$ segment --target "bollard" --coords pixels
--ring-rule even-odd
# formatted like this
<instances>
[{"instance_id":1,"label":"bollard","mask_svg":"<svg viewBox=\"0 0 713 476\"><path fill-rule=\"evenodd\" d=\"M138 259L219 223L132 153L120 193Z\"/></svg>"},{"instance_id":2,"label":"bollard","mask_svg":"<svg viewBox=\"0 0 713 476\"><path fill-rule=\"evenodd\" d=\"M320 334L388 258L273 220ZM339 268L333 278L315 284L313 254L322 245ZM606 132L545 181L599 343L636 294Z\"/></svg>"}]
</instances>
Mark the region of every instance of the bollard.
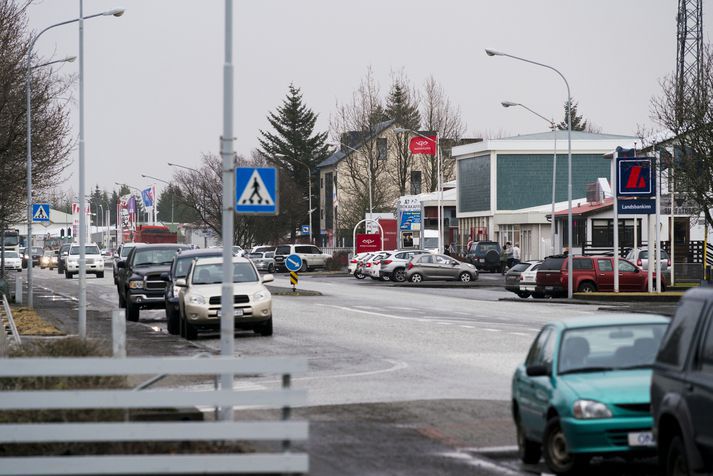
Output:
<instances>
[{"instance_id":1,"label":"bollard","mask_svg":"<svg viewBox=\"0 0 713 476\"><path fill-rule=\"evenodd\" d=\"M23 304L22 281L22 277L21 276L17 276L15 282L15 302L18 306Z\"/></svg>"},{"instance_id":2,"label":"bollard","mask_svg":"<svg viewBox=\"0 0 713 476\"><path fill-rule=\"evenodd\" d=\"M113 358L122 358L126 357L126 322L120 310L114 309L116 310L112 310L112 338Z\"/></svg>"}]
</instances>

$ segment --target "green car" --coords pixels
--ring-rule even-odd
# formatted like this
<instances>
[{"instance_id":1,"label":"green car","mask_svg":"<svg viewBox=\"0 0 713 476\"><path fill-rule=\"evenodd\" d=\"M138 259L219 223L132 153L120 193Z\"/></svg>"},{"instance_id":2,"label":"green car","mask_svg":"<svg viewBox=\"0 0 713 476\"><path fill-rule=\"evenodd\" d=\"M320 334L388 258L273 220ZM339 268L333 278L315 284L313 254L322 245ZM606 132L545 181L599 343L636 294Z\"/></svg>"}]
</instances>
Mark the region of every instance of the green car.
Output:
<instances>
[{"instance_id":1,"label":"green car","mask_svg":"<svg viewBox=\"0 0 713 476\"><path fill-rule=\"evenodd\" d=\"M612 456L645 455L655 453L655 442L651 432L653 424L650 407L651 368L661 340L670 320L661 316L638 314L610 314L564 320L545 325L532 344L525 362L516 369L512 383L512 410L516 426L520 458L524 463L536 464L543 453L550 472L561 475L580 474L593 456Z\"/></svg>"}]
</instances>

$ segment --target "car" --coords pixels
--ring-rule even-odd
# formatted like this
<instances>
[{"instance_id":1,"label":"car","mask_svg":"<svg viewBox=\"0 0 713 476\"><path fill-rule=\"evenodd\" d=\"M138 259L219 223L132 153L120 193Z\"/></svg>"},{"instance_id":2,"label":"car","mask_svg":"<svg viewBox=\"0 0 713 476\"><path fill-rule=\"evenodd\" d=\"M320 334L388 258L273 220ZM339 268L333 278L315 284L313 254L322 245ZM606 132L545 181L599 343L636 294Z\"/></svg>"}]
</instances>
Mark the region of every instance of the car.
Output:
<instances>
[{"instance_id":1,"label":"car","mask_svg":"<svg viewBox=\"0 0 713 476\"><path fill-rule=\"evenodd\" d=\"M357 261L354 276L357 279L364 279L368 276L365 273L366 263L377 253L371 252L362 255Z\"/></svg>"},{"instance_id":2,"label":"car","mask_svg":"<svg viewBox=\"0 0 713 476\"><path fill-rule=\"evenodd\" d=\"M222 257L222 249L218 248L210 248L208 249L179 249L174 256L169 270L161 274L160 278L165 281L164 301L167 324L167 330L169 334L176 335L180 333L179 312L179 293L180 289L176 284L176 279L185 279L193 261L199 258L215 258Z\"/></svg>"},{"instance_id":3,"label":"car","mask_svg":"<svg viewBox=\"0 0 713 476\"><path fill-rule=\"evenodd\" d=\"M85 252L85 270L86 274L94 274L98 278L104 278L104 261L97 245L92 243L85 245L84 254ZM67 256L65 259L65 278L70 280L74 274L79 274L79 258L81 249L78 244L73 244L70 248Z\"/></svg>"},{"instance_id":4,"label":"car","mask_svg":"<svg viewBox=\"0 0 713 476\"><path fill-rule=\"evenodd\" d=\"M365 264L362 269L362 273L374 280L387 280L390 278L387 276L380 276L380 268L381 260L387 256L388 256L389 252L385 251L381 251L374 254L367 260L365 260Z\"/></svg>"},{"instance_id":5,"label":"car","mask_svg":"<svg viewBox=\"0 0 713 476\"><path fill-rule=\"evenodd\" d=\"M130 242L120 244L113 256L114 259L112 263L112 271L114 284L117 285L118 283L118 268L119 270L118 263L125 260L130 252L138 243Z\"/></svg>"},{"instance_id":6,"label":"car","mask_svg":"<svg viewBox=\"0 0 713 476\"><path fill-rule=\"evenodd\" d=\"M276 246L264 245L257 245L259 246L254 246L250 249L249 253L251 254L253 253L274 252L276 248Z\"/></svg>"},{"instance_id":7,"label":"car","mask_svg":"<svg viewBox=\"0 0 713 476\"><path fill-rule=\"evenodd\" d=\"M516 294L517 295L522 298L527 298L533 293L522 286L522 279L524 273L538 267L540 263L539 261L526 261L515 265L506 272L505 277L505 289Z\"/></svg>"},{"instance_id":8,"label":"car","mask_svg":"<svg viewBox=\"0 0 713 476\"><path fill-rule=\"evenodd\" d=\"M136 244L130 251L126 259L118 262L117 290L120 308L125 308L126 321L139 322L141 309L162 309L165 305L165 290L167 283L164 275L169 271L177 251L189 249L189 245L169 244Z\"/></svg>"},{"instance_id":9,"label":"car","mask_svg":"<svg viewBox=\"0 0 713 476\"><path fill-rule=\"evenodd\" d=\"M713 384L713 288L700 288L687 291L680 301L673 319L656 356L651 384L651 400L660 469L660 474L665 475L713 474Z\"/></svg>"},{"instance_id":10,"label":"car","mask_svg":"<svg viewBox=\"0 0 713 476\"><path fill-rule=\"evenodd\" d=\"M414 256L426 253L428 251L420 250L402 250L391 252L380 261L379 274L382 277L386 277L395 282L402 282L406 281L406 268L409 262Z\"/></svg>"},{"instance_id":11,"label":"car","mask_svg":"<svg viewBox=\"0 0 713 476\"><path fill-rule=\"evenodd\" d=\"M39 266L41 257L44 255L44 248L40 247L33 246L31 249L32 266Z\"/></svg>"},{"instance_id":12,"label":"car","mask_svg":"<svg viewBox=\"0 0 713 476\"><path fill-rule=\"evenodd\" d=\"M532 265L522 272L520 276L520 290L530 293L535 299L541 299L545 297L544 294L538 293L536 290L536 284L537 274L542 261L531 261Z\"/></svg>"},{"instance_id":13,"label":"car","mask_svg":"<svg viewBox=\"0 0 713 476\"><path fill-rule=\"evenodd\" d=\"M242 247L235 245L236 246L232 246L232 249L233 255L238 256L243 256L247 253L246 252Z\"/></svg>"},{"instance_id":14,"label":"car","mask_svg":"<svg viewBox=\"0 0 713 476\"><path fill-rule=\"evenodd\" d=\"M11 250L6 249L3 254L4 254L4 269L10 270L22 271L22 259L18 252Z\"/></svg>"},{"instance_id":15,"label":"car","mask_svg":"<svg viewBox=\"0 0 713 476\"><path fill-rule=\"evenodd\" d=\"M486 270L490 272L499 272L501 267L500 260L501 247L496 241L481 241L472 243L466 254L466 260L473 264L480 270Z\"/></svg>"},{"instance_id":16,"label":"car","mask_svg":"<svg viewBox=\"0 0 713 476\"><path fill-rule=\"evenodd\" d=\"M473 264L460 262L446 255L426 253L414 256L407 266L405 279L416 284L426 280L459 280L467 283L478 279L478 271Z\"/></svg>"},{"instance_id":17,"label":"car","mask_svg":"<svg viewBox=\"0 0 713 476\"><path fill-rule=\"evenodd\" d=\"M634 248L629 251L625 257L625 259L634 263L639 267L646 271L648 270L648 264L649 262L647 249L642 249ZM670 257L665 250L661 250L661 269L662 273L667 272L670 265Z\"/></svg>"},{"instance_id":18,"label":"car","mask_svg":"<svg viewBox=\"0 0 713 476\"><path fill-rule=\"evenodd\" d=\"M55 251L51 250L46 250L43 255L40 259L40 268L43 269L47 268L51 270L57 266L57 256Z\"/></svg>"},{"instance_id":19,"label":"car","mask_svg":"<svg viewBox=\"0 0 713 476\"><path fill-rule=\"evenodd\" d=\"M331 256L324 253L317 247L312 245L290 244L285 244L276 246L275 253L275 265L276 271L285 270L284 262L286 257L293 254L298 255L302 260L302 266L299 272L305 272L312 269L319 268L325 268L327 261Z\"/></svg>"},{"instance_id":20,"label":"car","mask_svg":"<svg viewBox=\"0 0 713 476\"><path fill-rule=\"evenodd\" d=\"M652 433L653 419L650 410L650 388L653 361L669 322L667 318L655 315L622 313L570 318L546 324L535 338L524 362L515 369L512 381L512 415L516 429L519 457L524 463L536 464L543 455L550 472L559 475L585 474L588 461L595 456L646 457L655 455L655 444Z\"/></svg>"},{"instance_id":21,"label":"car","mask_svg":"<svg viewBox=\"0 0 713 476\"><path fill-rule=\"evenodd\" d=\"M26 252L26 248L24 247L19 247L19 256L21 257L22 261L22 268L27 268L27 264L29 259L29 255Z\"/></svg>"},{"instance_id":22,"label":"car","mask_svg":"<svg viewBox=\"0 0 713 476\"><path fill-rule=\"evenodd\" d=\"M350 275L354 275L358 279L362 279L366 276L360 273L361 278L356 275L358 265L360 260L371 253L365 252L354 254L349 261L348 265L347 270Z\"/></svg>"},{"instance_id":23,"label":"car","mask_svg":"<svg viewBox=\"0 0 713 476\"><path fill-rule=\"evenodd\" d=\"M58 274L64 274L66 269L66 259L69 253L70 247L71 249L71 244L64 244L60 247L58 257L58 264L57 268Z\"/></svg>"},{"instance_id":24,"label":"car","mask_svg":"<svg viewBox=\"0 0 713 476\"><path fill-rule=\"evenodd\" d=\"M176 285L180 288L179 295L180 335L189 340L197 339L198 331L205 328L213 330L220 328L223 267L222 258L199 258L193 262L186 278L177 280ZM271 273L261 276L251 261L243 257L233 257L233 286L235 318L235 326L239 329L249 329L263 336L271 336L273 332L273 323L271 294L263 284L274 281Z\"/></svg>"},{"instance_id":25,"label":"car","mask_svg":"<svg viewBox=\"0 0 713 476\"><path fill-rule=\"evenodd\" d=\"M265 271L270 274L274 273L275 269L274 251L266 251L262 252L252 252L245 256L249 259L254 263L258 271Z\"/></svg>"}]
</instances>

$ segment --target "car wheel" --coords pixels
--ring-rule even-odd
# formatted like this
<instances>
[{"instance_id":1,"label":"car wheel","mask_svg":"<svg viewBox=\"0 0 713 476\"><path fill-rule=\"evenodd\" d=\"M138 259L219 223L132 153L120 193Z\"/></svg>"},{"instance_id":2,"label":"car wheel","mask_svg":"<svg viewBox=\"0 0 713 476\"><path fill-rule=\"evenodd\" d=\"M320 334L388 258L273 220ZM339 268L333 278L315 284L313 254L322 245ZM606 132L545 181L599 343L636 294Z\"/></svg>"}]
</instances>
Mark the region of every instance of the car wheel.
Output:
<instances>
[{"instance_id":1,"label":"car wheel","mask_svg":"<svg viewBox=\"0 0 713 476\"><path fill-rule=\"evenodd\" d=\"M423 276L419 273L415 273L411 275L410 280L413 283L419 283L423 281Z\"/></svg>"},{"instance_id":2,"label":"car wheel","mask_svg":"<svg viewBox=\"0 0 713 476\"><path fill-rule=\"evenodd\" d=\"M519 457L524 464L537 464L541 458L542 450L541 445L527 438L518 418L516 422L516 427L518 450Z\"/></svg>"},{"instance_id":3,"label":"car wheel","mask_svg":"<svg viewBox=\"0 0 713 476\"><path fill-rule=\"evenodd\" d=\"M72 278L72 274L67 271L65 271L65 277L66 279L70 279Z\"/></svg>"},{"instance_id":4,"label":"car wheel","mask_svg":"<svg viewBox=\"0 0 713 476\"><path fill-rule=\"evenodd\" d=\"M460 281L466 283L471 282L472 278L471 274L467 272L462 272L459 276Z\"/></svg>"},{"instance_id":5,"label":"car wheel","mask_svg":"<svg viewBox=\"0 0 713 476\"><path fill-rule=\"evenodd\" d=\"M273 264L269 264L268 267L268 273L273 274L275 271L275 266Z\"/></svg>"},{"instance_id":6,"label":"car wheel","mask_svg":"<svg viewBox=\"0 0 713 476\"><path fill-rule=\"evenodd\" d=\"M354 275L355 278L361 280L366 278L366 277L363 273L359 272L355 272Z\"/></svg>"},{"instance_id":7,"label":"car wheel","mask_svg":"<svg viewBox=\"0 0 713 476\"><path fill-rule=\"evenodd\" d=\"M96 277L99 278L104 278L104 272L98 272L97 274L96 272Z\"/></svg>"},{"instance_id":8,"label":"car wheel","mask_svg":"<svg viewBox=\"0 0 713 476\"><path fill-rule=\"evenodd\" d=\"M254 331L262 336L272 336L273 334L273 324L272 317L254 329Z\"/></svg>"},{"instance_id":9,"label":"car wheel","mask_svg":"<svg viewBox=\"0 0 713 476\"><path fill-rule=\"evenodd\" d=\"M585 293L589 293L596 292L597 289L594 283L588 282L584 282L580 284L578 288L578 292Z\"/></svg>"},{"instance_id":10,"label":"car wheel","mask_svg":"<svg viewBox=\"0 0 713 476\"><path fill-rule=\"evenodd\" d=\"M185 339L189 340L193 340L197 339L198 335L198 333L196 327L185 320L184 321L184 330L185 336L184 334Z\"/></svg>"},{"instance_id":11,"label":"car wheel","mask_svg":"<svg viewBox=\"0 0 713 476\"><path fill-rule=\"evenodd\" d=\"M308 265L306 261L307 260L303 260L302 262L302 266L300 267L299 272L303 272L303 273L308 271Z\"/></svg>"},{"instance_id":12,"label":"car wheel","mask_svg":"<svg viewBox=\"0 0 713 476\"><path fill-rule=\"evenodd\" d=\"M119 298L119 308L125 308L126 306L126 302L125 298L123 294L119 288L117 288L117 290Z\"/></svg>"},{"instance_id":13,"label":"car wheel","mask_svg":"<svg viewBox=\"0 0 713 476\"><path fill-rule=\"evenodd\" d=\"M666 459L665 476L689 476L689 467L683 442L680 436L675 436L670 442Z\"/></svg>"},{"instance_id":14,"label":"car wheel","mask_svg":"<svg viewBox=\"0 0 713 476\"><path fill-rule=\"evenodd\" d=\"M139 306L127 301L126 303L125 312L126 320L132 322L138 322L140 314Z\"/></svg>"},{"instance_id":15,"label":"car wheel","mask_svg":"<svg viewBox=\"0 0 713 476\"><path fill-rule=\"evenodd\" d=\"M578 455L569 453L566 438L558 417L554 417L549 420L545 428L543 443L545 461L548 467L554 474L566 476L584 474L583 468L588 462L588 458Z\"/></svg>"},{"instance_id":16,"label":"car wheel","mask_svg":"<svg viewBox=\"0 0 713 476\"><path fill-rule=\"evenodd\" d=\"M179 308L178 322L179 328L179 333L180 337L184 338L186 337L185 324L185 319L182 315Z\"/></svg>"},{"instance_id":17,"label":"car wheel","mask_svg":"<svg viewBox=\"0 0 713 476\"><path fill-rule=\"evenodd\" d=\"M528 292L521 291L516 293L519 297L525 299L529 297L530 295L530 293Z\"/></svg>"},{"instance_id":18,"label":"car wheel","mask_svg":"<svg viewBox=\"0 0 713 476\"><path fill-rule=\"evenodd\" d=\"M173 306L169 303L167 303L166 308L167 330L169 334L174 335L179 334L180 330L179 316L177 312L173 308Z\"/></svg>"},{"instance_id":19,"label":"car wheel","mask_svg":"<svg viewBox=\"0 0 713 476\"><path fill-rule=\"evenodd\" d=\"M395 269L391 276L392 281L397 282L403 282L406 280L405 275L405 270L403 269Z\"/></svg>"}]
</instances>

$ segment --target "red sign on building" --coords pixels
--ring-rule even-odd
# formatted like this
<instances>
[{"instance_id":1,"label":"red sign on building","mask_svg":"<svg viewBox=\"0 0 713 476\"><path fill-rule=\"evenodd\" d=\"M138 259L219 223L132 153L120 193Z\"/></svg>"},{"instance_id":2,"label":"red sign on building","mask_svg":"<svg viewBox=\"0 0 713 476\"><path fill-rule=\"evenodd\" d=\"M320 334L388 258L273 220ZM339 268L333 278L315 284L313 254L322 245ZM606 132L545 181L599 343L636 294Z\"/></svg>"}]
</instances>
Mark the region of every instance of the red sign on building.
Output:
<instances>
[{"instance_id":1,"label":"red sign on building","mask_svg":"<svg viewBox=\"0 0 713 476\"><path fill-rule=\"evenodd\" d=\"M409 149L413 154L436 155L436 136L429 136L428 138L420 136L412 137L409 143Z\"/></svg>"},{"instance_id":2,"label":"red sign on building","mask_svg":"<svg viewBox=\"0 0 713 476\"><path fill-rule=\"evenodd\" d=\"M397 220L392 218L380 218L376 221L381 225L384 235L383 245L385 250L393 250L398 249Z\"/></svg>"},{"instance_id":3,"label":"red sign on building","mask_svg":"<svg viewBox=\"0 0 713 476\"><path fill-rule=\"evenodd\" d=\"M381 236L379 233L371 234L363 233L365 234L356 234L356 253L370 252L381 251Z\"/></svg>"}]
</instances>

